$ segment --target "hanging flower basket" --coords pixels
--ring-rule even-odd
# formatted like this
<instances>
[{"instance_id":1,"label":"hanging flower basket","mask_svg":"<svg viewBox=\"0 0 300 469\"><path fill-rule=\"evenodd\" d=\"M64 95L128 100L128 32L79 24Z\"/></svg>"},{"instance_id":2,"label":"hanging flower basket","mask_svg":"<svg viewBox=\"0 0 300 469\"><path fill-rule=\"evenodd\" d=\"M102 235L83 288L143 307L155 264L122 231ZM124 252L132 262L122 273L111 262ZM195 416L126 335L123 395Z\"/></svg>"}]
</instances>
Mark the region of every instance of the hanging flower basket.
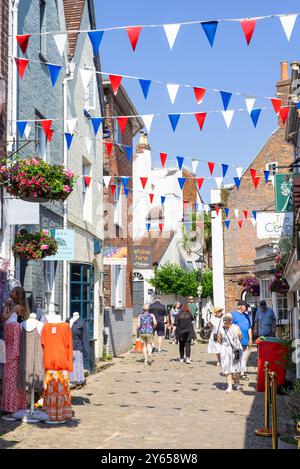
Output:
<instances>
[{"instance_id":1,"label":"hanging flower basket","mask_svg":"<svg viewBox=\"0 0 300 469\"><path fill-rule=\"evenodd\" d=\"M255 296L259 296L260 294L260 285L258 280L256 276L254 275L247 275L239 280L238 284L243 286L245 291L250 293L251 295Z\"/></svg>"},{"instance_id":2,"label":"hanging flower basket","mask_svg":"<svg viewBox=\"0 0 300 469\"><path fill-rule=\"evenodd\" d=\"M275 278L270 284L270 291L273 292L281 293L285 293L289 290L289 286L285 279L279 278Z\"/></svg>"},{"instance_id":3,"label":"hanging flower basket","mask_svg":"<svg viewBox=\"0 0 300 469\"><path fill-rule=\"evenodd\" d=\"M62 201L66 199L72 191L75 183L76 178L71 171L59 165L50 165L42 160L32 159L26 159L24 160L12 161L0 167L0 177L2 176L4 185L8 193L23 200L40 203L54 200L58 200Z\"/></svg>"},{"instance_id":4,"label":"hanging flower basket","mask_svg":"<svg viewBox=\"0 0 300 469\"><path fill-rule=\"evenodd\" d=\"M30 233L19 233L16 237L15 243L12 247L13 252L15 257L25 259L37 260L45 258L45 257L55 255L58 249L58 245L56 239L52 236L48 230L41 230L40 232Z\"/></svg>"}]
</instances>

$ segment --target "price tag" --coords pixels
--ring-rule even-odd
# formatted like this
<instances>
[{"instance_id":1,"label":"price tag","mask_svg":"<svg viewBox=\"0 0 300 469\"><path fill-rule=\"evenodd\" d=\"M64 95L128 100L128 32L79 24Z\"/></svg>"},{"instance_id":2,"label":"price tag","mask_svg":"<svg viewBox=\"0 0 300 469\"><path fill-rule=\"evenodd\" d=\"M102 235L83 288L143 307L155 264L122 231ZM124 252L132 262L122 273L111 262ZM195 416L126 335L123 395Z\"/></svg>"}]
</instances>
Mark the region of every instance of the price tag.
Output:
<instances>
[{"instance_id":1,"label":"price tag","mask_svg":"<svg viewBox=\"0 0 300 469\"><path fill-rule=\"evenodd\" d=\"M52 334L56 334L56 327L54 327L56 326L52 327Z\"/></svg>"}]
</instances>

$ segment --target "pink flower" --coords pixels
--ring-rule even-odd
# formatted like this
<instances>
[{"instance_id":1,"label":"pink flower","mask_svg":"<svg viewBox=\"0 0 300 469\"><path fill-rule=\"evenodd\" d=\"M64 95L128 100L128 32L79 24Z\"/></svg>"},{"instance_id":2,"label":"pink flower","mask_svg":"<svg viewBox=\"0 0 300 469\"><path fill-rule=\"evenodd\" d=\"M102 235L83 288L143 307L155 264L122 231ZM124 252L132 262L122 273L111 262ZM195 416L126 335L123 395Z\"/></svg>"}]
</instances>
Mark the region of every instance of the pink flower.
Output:
<instances>
[{"instance_id":1,"label":"pink flower","mask_svg":"<svg viewBox=\"0 0 300 469\"><path fill-rule=\"evenodd\" d=\"M43 231L44 235L47 235L45 236L49 235L49 230L43 230L42 233Z\"/></svg>"},{"instance_id":2,"label":"pink flower","mask_svg":"<svg viewBox=\"0 0 300 469\"><path fill-rule=\"evenodd\" d=\"M64 191L68 193L72 192L71 191L71 190L70 186L66 185L64 185Z\"/></svg>"},{"instance_id":3,"label":"pink flower","mask_svg":"<svg viewBox=\"0 0 300 469\"><path fill-rule=\"evenodd\" d=\"M37 198L35 197L37 197L37 193L35 191L33 194L33 197Z\"/></svg>"},{"instance_id":4,"label":"pink flower","mask_svg":"<svg viewBox=\"0 0 300 469\"><path fill-rule=\"evenodd\" d=\"M74 176L74 173L68 169L64 169L63 172L68 178L70 178Z\"/></svg>"},{"instance_id":5,"label":"pink flower","mask_svg":"<svg viewBox=\"0 0 300 469\"><path fill-rule=\"evenodd\" d=\"M48 249L50 247L48 245L44 244L42 245L41 246L41 250L43 251Z\"/></svg>"},{"instance_id":6,"label":"pink flower","mask_svg":"<svg viewBox=\"0 0 300 469\"><path fill-rule=\"evenodd\" d=\"M32 159L30 162L30 164L38 165L39 163L40 162L36 159Z\"/></svg>"}]
</instances>

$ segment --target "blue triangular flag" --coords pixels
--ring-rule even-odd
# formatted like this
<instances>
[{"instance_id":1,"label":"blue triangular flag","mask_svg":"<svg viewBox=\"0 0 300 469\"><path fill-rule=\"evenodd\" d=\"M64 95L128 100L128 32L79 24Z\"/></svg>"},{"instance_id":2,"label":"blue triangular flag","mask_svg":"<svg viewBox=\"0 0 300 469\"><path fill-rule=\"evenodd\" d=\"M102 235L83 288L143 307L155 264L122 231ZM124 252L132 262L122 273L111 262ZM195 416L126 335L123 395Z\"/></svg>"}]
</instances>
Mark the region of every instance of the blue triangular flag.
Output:
<instances>
[{"instance_id":1,"label":"blue triangular flag","mask_svg":"<svg viewBox=\"0 0 300 469\"><path fill-rule=\"evenodd\" d=\"M225 220L224 222L227 228L228 230L230 225L230 220Z\"/></svg>"},{"instance_id":2,"label":"blue triangular flag","mask_svg":"<svg viewBox=\"0 0 300 469\"><path fill-rule=\"evenodd\" d=\"M211 46L212 47L213 47L215 36L218 24L218 21L210 21L206 22L202 22L201 24L204 31Z\"/></svg>"},{"instance_id":3,"label":"blue triangular flag","mask_svg":"<svg viewBox=\"0 0 300 469\"><path fill-rule=\"evenodd\" d=\"M237 188L238 189L239 189L241 181L241 179L237 177L232 178L234 179L235 184Z\"/></svg>"},{"instance_id":4,"label":"blue triangular flag","mask_svg":"<svg viewBox=\"0 0 300 469\"><path fill-rule=\"evenodd\" d=\"M255 109L253 110L252 110L250 114L254 127L258 126L257 125L258 120L261 112L261 109Z\"/></svg>"},{"instance_id":5,"label":"blue triangular flag","mask_svg":"<svg viewBox=\"0 0 300 469\"><path fill-rule=\"evenodd\" d=\"M257 216L257 212L256 211L252 211L253 217L256 221Z\"/></svg>"},{"instance_id":6,"label":"blue triangular flag","mask_svg":"<svg viewBox=\"0 0 300 469\"><path fill-rule=\"evenodd\" d=\"M129 188L125 187L124 188L124 192L126 197L128 197L129 192Z\"/></svg>"},{"instance_id":7,"label":"blue triangular flag","mask_svg":"<svg viewBox=\"0 0 300 469\"><path fill-rule=\"evenodd\" d=\"M73 137L73 135L69 133L65 133L65 135L68 151L70 148L72 143Z\"/></svg>"},{"instance_id":8,"label":"blue triangular flag","mask_svg":"<svg viewBox=\"0 0 300 469\"><path fill-rule=\"evenodd\" d=\"M130 178L131 177L123 177L121 178L123 183L124 189L125 190L127 186L128 182Z\"/></svg>"},{"instance_id":9,"label":"blue triangular flag","mask_svg":"<svg viewBox=\"0 0 300 469\"><path fill-rule=\"evenodd\" d=\"M226 217L227 218L229 214L230 209L228 208L224 208L225 213Z\"/></svg>"},{"instance_id":10,"label":"blue triangular flag","mask_svg":"<svg viewBox=\"0 0 300 469\"><path fill-rule=\"evenodd\" d=\"M180 114L170 114L168 115L172 126L173 131L175 132L180 116Z\"/></svg>"},{"instance_id":11,"label":"blue triangular flag","mask_svg":"<svg viewBox=\"0 0 300 469\"><path fill-rule=\"evenodd\" d=\"M139 80L145 99L147 98L149 90L151 84L151 80L141 79L139 79Z\"/></svg>"},{"instance_id":12,"label":"blue triangular flag","mask_svg":"<svg viewBox=\"0 0 300 469\"><path fill-rule=\"evenodd\" d=\"M93 127L95 135L97 135L97 133L99 129L101 122L102 124L103 118L100 118L92 117L91 120Z\"/></svg>"},{"instance_id":13,"label":"blue triangular flag","mask_svg":"<svg viewBox=\"0 0 300 469\"><path fill-rule=\"evenodd\" d=\"M104 31L90 31L89 30L88 35L91 41L93 49L93 52L94 56L97 56L99 51L100 44L104 33Z\"/></svg>"},{"instance_id":14,"label":"blue triangular flag","mask_svg":"<svg viewBox=\"0 0 300 469\"><path fill-rule=\"evenodd\" d=\"M23 137L25 130L25 129L27 125L27 121L18 121L17 123L17 127L21 138L23 138Z\"/></svg>"},{"instance_id":15,"label":"blue triangular flag","mask_svg":"<svg viewBox=\"0 0 300 469\"><path fill-rule=\"evenodd\" d=\"M199 204L200 203L195 203L194 205L196 213L197 211L198 213Z\"/></svg>"},{"instance_id":16,"label":"blue triangular flag","mask_svg":"<svg viewBox=\"0 0 300 469\"><path fill-rule=\"evenodd\" d=\"M128 146L125 146L126 158L127 156L128 161L132 160L131 159L132 153L132 147Z\"/></svg>"},{"instance_id":17,"label":"blue triangular flag","mask_svg":"<svg viewBox=\"0 0 300 469\"><path fill-rule=\"evenodd\" d=\"M223 178L225 177L229 168L229 165L225 164L222 164L222 172Z\"/></svg>"},{"instance_id":18,"label":"blue triangular flag","mask_svg":"<svg viewBox=\"0 0 300 469\"><path fill-rule=\"evenodd\" d=\"M266 170L264 172L264 176L266 184L268 182L269 182L270 171Z\"/></svg>"},{"instance_id":19,"label":"blue triangular flag","mask_svg":"<svg viewBox=\"0 0 300 469\"><path fill-rule=\"evenodd\" d=\"M176 156L176 157L178 164L179 170L181 170L183 165L184 159L184 157Z\"/></svg>"},{"instance_id":20,"label":"blue triangular flag","mask_svg":"<svg viewBox=\"0 0 300 469\"><path fill-rule=\"evenodd\" d=\"M178 178L178 182L181 189L182 190L186 180L186 178Z\"/></svg>"},{"instance_id":21,"label":"blue triangular flag","mask_svg":"<svg viewBox=\"0 0 300 469\"><path fill-rule=\"evenodd\" d=\"M164 205L166 197L165 196L161 196L161 205Z\"/></svg>"},{"instance_id":22,"label":"blue triangular flag","mask_svg":"<svg viewBox=\"0 0 300 469\"><path fill-rule=\"evenodd\" d=\"M150 229L151 225L152 224L148 223L146 225L146 229L149 233Z\"/></svg>"},{"instance_id":23,"label":"blue triangular flag","mask_svg":"<svg viewBox=\"0 0 300 469\"><path fill-rule=\"evenodd\" d=\"M228 107L230 100L232 96L232 93L230 92L224 91L220 91L221 96L223 104L224 110L226 111Z\"/></svg>"},{"instance_id":24,"label":"blue triangular flag","mask_svg":"<svg viewBox=\"0 0 300 469\"><path fill-rule=\"evenodd\" d=\"M62 67L62 66L50 64L47 64L49 73L51 78L51 80L53 87L54 87L58 78L60 71Z\"/></svg>"}]
</instances>

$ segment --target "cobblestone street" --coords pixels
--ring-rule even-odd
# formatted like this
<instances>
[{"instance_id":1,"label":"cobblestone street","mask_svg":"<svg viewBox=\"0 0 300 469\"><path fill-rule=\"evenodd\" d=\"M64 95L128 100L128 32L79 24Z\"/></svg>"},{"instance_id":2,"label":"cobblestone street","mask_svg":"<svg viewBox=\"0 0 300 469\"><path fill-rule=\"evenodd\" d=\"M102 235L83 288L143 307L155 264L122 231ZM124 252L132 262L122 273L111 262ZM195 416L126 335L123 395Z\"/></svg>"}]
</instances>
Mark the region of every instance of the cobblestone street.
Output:
<instances>
[{"instance_id":1,"label":"cobblestone street","mask_svg":"<svg viewBox=\"0 0 300 469\"><path fill-rule=\"evenodd\" d=\"M0 421L1 441L0 448L177 448L270 448L271 440L255 437L254 429L263 425L263 394L255 394L255 370L250 368L250 381L245 384L243 392L234 391L230 396L224 393L225 379L219 375L220 370L212 362L212 356L207 354L205 345L195 344L192 349L192 365L182 364L177 361L177 346L164 342L165 351L160 354L155 353L152 367L143 364L141 354L129 353L124 358L116 359L115 364L109 368L88 378L88 386L71 392L75 418L66 425L51 427L45 424L32 425Z\"/></svg>"}]
</instances>

